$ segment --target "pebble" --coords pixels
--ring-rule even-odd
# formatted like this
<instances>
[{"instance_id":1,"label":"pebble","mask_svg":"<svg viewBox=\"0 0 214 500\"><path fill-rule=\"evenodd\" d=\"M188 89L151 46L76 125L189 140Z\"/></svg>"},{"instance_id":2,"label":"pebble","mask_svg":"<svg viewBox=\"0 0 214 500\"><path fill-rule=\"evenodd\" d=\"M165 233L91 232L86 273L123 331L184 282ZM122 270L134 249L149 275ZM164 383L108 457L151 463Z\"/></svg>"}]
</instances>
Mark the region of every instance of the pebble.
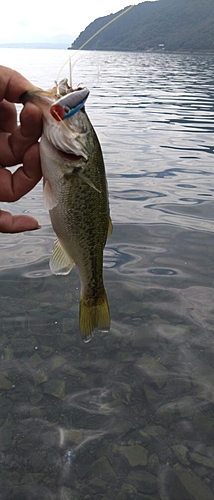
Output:
<instances>
[{"instance_id":1,"label":"pebble","mask_svg":"<svg viewBox=\"0 0 214 500\"><path fill-rule=\"evenodd\" d=\"M149 354L143 354L143 356L136 362L136 366L140 368L147 377L155 384L158 389L162 388L166 382L168 374L168 370L160 363L153 357L148 355Z\"/></svg>"},{"instance_id":2,"label":"pebble","mask_svg":"<svg viewBox=\"0 0 214 500\"><path fill-rule=\"evenodd\" d=\"M142 466L146 466L148 459L147 461L148 454L147 450L143 447L137 444L136 445L130 446L116 446L114 447L114 451L126 457L131 467Z\"/></svg>"},{"instance_id":3,"label":"pebble","mask_svg":"<svg viewBox=\"0 0 214 500\"><path fill-rule=\"evenodd\" d=\"M0 390L9 390L11 389L13 384L7 379L4 375L0 374Z\"/></svg>"},{"instance_id":4,"label":"pebble","mask_svg":"<svg viewBox=\"0 0 214 500\"><path fill-rule=\"evenodd\" d=\"M186 492L190 495L190 499L199 500L214 500L214 496L208 487L202 481L198 476L191 471L181 468L177 468L176 471L176 475ZM185 497L181 496L177 499L180 500Z\"/></svg>"},{"instance_id":5,"label":"pebble","mask_svg":"<svg viewBox=\"0 0 214 500\"><path fill-rule=\"evenodd\" d=\"M65 389L66 385L64 380L58 379L54 380L49 380L49 381L44 383L44 393L51 395L57 398L62 399L65 395Z\"/></svg>"},{"instance_id":6,"label":"pebble","mask_svg":"<svg viewBox=\"0 0 214 500\"><path fill-rule=\"evenodd\" d=\"M187 447L181 444L177 444L179 445L173 445L172 448L173 452L175 453L176 457L182 465L186 465L188 466L190 464L189 459L188 461L186 454L187 456L188 449Z\"/></svg>"},{"instance_id":7,"label":"pebble","mask_svg":"<svg viewBox=\"0 0 214 500\"><path fill-rule=\"evenodd\" d=\"M192 461L201 465L205 467L214 468L214 460L211 460L211 459L197 453L189 453L189 456Z\"/></svg>"},{"instance_id":8,"label":"pebble","mask_svg":"<svg viewBox=\"0 0 214 500\"><path fill-rule=\"evenodd\" d=\"M173 420L174 420L175 414L177 407L177 402L169 402L171 403L167 403L159 407L155 413L154 420L159 424L161 424L166 427L169 427Z\"/></svg>"},{"instance_id":9,"label":"pebble","mask_svg":"<svg viewBox=\"0 0 214 500\"><path fill-rule=\"evenodd\" d=\"M116 475L106 456L102 456L94 462L92 464L90 469L94 477L96 477L100 478L104 480L111 481L116 479Z\"/></svg>"},{"instance_id":10,"label":"pebble","mask_svg":"<svg viewBox=\"0 0 214 500\"><path fill-rule=\"evenodd\" d=\"M150 473L145 470L142 469L141 471L137 471L133 470L129 473L128 477L128 481L132 484L134 485L137 490L138 491L145 494L154 493L157 491L157 477L153 474Z\"/></svg>"}]
</instances>

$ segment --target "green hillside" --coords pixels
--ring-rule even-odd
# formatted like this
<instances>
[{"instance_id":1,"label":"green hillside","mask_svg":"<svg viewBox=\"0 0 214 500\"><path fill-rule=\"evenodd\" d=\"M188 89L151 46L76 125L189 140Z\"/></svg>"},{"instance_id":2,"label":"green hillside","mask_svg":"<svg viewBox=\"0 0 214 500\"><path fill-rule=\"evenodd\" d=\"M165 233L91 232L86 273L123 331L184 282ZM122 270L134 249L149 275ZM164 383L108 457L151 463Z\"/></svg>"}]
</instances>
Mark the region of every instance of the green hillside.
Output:
<instances>
[{"instance_id":1,"label":"green hillside","mask_svg":"<svg viewBox=\"0 0 214 500\"><path fill-rule=\"evenodd\" d=\"M163 50L162 43L166 51L187 51L214 50L214 0L158 0L154 2L147 1L134 6L132 9L109 26L100 33L84 47L84 50L107 50L130 51L159 50ZM98 30L117 15L110 14L110 15L97 19L86 27L86 28L73 43L71 49L78 49Z\"/></svg>"}]
</instances>

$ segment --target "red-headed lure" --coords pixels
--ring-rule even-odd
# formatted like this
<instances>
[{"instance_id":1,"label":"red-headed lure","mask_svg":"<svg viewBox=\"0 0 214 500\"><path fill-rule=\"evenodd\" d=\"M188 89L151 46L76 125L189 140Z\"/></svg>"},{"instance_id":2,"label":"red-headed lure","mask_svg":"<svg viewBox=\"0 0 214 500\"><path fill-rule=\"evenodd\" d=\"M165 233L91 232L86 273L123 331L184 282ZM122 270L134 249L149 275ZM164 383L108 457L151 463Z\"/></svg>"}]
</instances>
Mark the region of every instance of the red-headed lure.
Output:
<instances>
[{"instance_id":1,"label":"red-headed lure","mask_svg":"<svg viewBox=\"0 0 214 500\"><path fill-rule=\"evenodd\" d=\"M50 109L51 114L57 121L61 121L66 119L73 115L83 107L86 101L89 94L89 90L85 86L85 88L78 89L69 93L58 100L57 103L53 104Z\"/></svg>"}]
</instances>

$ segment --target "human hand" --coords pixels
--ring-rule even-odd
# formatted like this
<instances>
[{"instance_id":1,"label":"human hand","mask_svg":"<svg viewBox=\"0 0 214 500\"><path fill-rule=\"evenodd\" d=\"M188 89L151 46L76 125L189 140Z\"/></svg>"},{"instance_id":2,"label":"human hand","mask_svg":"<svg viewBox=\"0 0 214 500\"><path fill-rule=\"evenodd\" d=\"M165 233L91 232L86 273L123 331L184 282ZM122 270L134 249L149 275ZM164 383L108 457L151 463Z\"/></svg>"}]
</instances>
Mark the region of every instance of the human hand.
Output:
<instances>
[{"instance_id":1,"label":"human hand","mask_svg":"<svg viewBox=\"0 0 214 500\"><path fill-rule=\"evenodd\" d=\"M26 103L20 115L20 126L17 125L17 112L14 103L20 102L19 97L23 92L36 88L20 74L7 67L0 66L0 201L5 202L12 202L16 201L32 189L42 177L41 171L38 140L42 132L42 117L41 110L31 103ZM13 216L8 212L0 210L0 232L15 233L39 228L37 220L30 216L24 215ZM22 165L13 174L4 167L10 166L14 166L22 162Z\"/></svg>"}]
</instances>

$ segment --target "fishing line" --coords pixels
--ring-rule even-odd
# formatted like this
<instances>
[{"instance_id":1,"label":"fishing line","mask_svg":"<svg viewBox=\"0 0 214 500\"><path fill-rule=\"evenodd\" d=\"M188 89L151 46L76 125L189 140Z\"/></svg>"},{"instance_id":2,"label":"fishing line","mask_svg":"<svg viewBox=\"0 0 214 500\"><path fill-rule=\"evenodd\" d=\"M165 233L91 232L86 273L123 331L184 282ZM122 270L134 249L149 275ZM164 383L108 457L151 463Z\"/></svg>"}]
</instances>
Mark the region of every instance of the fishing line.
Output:
<instances>
[{"instance_id":1,"label":"fishing line","mask_svg":"<svg viewBox=\"0 0 214 500\"><path fill-rule=\"evenodd\" d=\"M133 4L126 9L126 10L119 14L111 20L108 22L102 27L85 42L81 45L79 49L78 49L70 56L69 57L63 65L60 70L57 77L57 82L58 82L60 74L68 62L71 65L71 60L76 54L78 52L81 50L93 39L101 32L111 24L121 17L125 14L135 6L135 4ZM71 78L71 67L70 68L70 80Z\"/></svg>"}]
</instances>

